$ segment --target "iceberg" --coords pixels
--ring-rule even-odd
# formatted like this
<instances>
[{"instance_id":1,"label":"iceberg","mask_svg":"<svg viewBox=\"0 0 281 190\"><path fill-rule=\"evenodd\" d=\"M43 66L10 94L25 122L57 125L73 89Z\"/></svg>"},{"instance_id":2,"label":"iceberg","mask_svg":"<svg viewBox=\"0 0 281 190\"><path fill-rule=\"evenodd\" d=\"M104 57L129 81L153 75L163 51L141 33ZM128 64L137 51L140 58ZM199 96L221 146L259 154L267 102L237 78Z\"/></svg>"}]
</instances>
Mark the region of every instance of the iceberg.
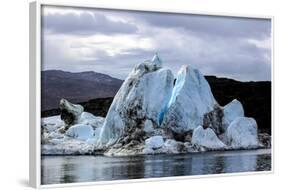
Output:
<instances>
[{"instance_id":1,"label":"iceberg","mask_svg":"<svg viewBox=\"0 0 281 190\"><path fill-rule=\"evenodd\" d=\"M153 57L151 61L151 62L155 64L160 68L162 67L162 61L159 57L157 53L153 56Z\"/></svg>"},{"instance_id":2,"label":"iceberg","mask_svg":"<svg viewBox=\"0 0 281 190\"><path fill-rule=\"evenodd\" d=\"M226 146L217 136L214 131L210 128L205 129L201 126L199 126L195 129L194 130L192 135L192 139L191 143L194 145L200 146L207 149L208 150L214 150L225 149L226 147Z\"/></svg>"},{"instance_id":3,"label":"iceberg","mask_svg":"<svg viewBox=\"0 0 281 190\"><path fill-rule=\"evenodd\" d=\"M203 125L203 118L204 114L209 112L215 108L213 107L217 104L215 98L214 98L208 83L204 77L198 70L191 67L184 65L180 70L177 76L176 82L172 92L172 94L167 106L168 108L163 120L162 127L165 128L170 129L173 133L182 134L188 131L192 131L194 129L199 125Z\"/></svg>"},{"instance_id":4,"label":"iceberg","mask_svg":"<svg viewBox=\"0 0 281 190\"><path fill-rule=\"evenodd\" d=\"M226 132L227 129L231 122L238 117L244 117L244 110L242 105L238 100L234 99L233 101L223 107L217 104L215 105L213 110L205 114L204 113L203 124L203 128L212 128L217 135L220 135Z\"/></svg>"},{"instance_id":5,"label":"iceberg","mask_svg":"<svg viewBox=\"0 0 281 190\"><path fill-rule=\"evenodd\" d=\"M64 99L60 101L61 116L54 116L47 118L42 118L41 123L42 134L41 143L42 154L48 154L52 155L57 154L65 155L70 154L94 154L97 152L110 156L138 155L139 154L182 153L204 151L208 150L245 149L270 146L270 137L259 134L261 143L259 143L256 121L252 118L244 117L244 112L242 104L235 99L223 107L218 104L213 95L210 86L204 77L199 71L190 66L183 66L178 72L175 84L174 83L174 76L170 70L162 67L162 61L156 53L151 60L145 61L134 67L124 82L115 96L105 118L96 116L85 111L81 105L71 103Z\"/></svg>"},{"instance_id":6,"label":"iceberg","mask_svg":"<svg viewBox=\"0 0 281 190\"><path fill-rule=\"evenodd\" d=\"M234 99L233 101L224 106L223 111L223 125L224 131L226 131L231 122L238 117L244 117L244 110L242 105L238 100Z\"/></svg>"},{"instance_id":7,"label":"iceberg","mask_svg":"<svg viewBox=\"0 0 281 190\"><path fill-rule=\"evenodd\" d=\"M62 109L75 116L74 122L68 124L62 119L66 119L61 116L54 116L41 119L41 151L43 155L70 155L93 154L96 147L96 143L99 136L100 130L102 126L104 121L104 117L99 117L87 112L80 113L84 108L80 105L71 103L64 99L60 103Z\"/></svg>"},{"instance_id":8,"label":"iceberg","mask_svg":"<svg viewBox=\"0 0 281 190\"><path fill-rule=\"evenodd\" d=\"M97 139L99 135L100 130L101 126L95 127L90 125L82 124L76 124L69 127L65 132L66 133L61 133L60 129L64 127L64 122L60 118L60 116L54 116L50 117L41 119L41 127L42 131L41 140L41 153L44 155L69 155L94 154L95 147ZM93 116L93 118L100 119L99 117ZM100 121L96 121L97 124ZM84 114L90 116L87 114L91 113Z\"/></svg>"},{"instance_id":9,"label":"iceberg","mask_svg":"<svg viewBox=\"0 0 281 190\"><path fill-rule=\"evenodd\" d=\"M98 142L99 146L109 146L114 144L123 140L123 143L128 143L133 139L141 142L145 140L144 137L145 132L144 130L145 124L149 123L149 127L154 129L158 127L159 119L159 115L165 104L167 104L172 91L174 78L172 73L169 69L161 68L161 62L157 55L155 55L152 61L146 61L136 66L128 76L115 96L104 122Z\"/></svg>"},{"instance_id":10,"label":"iceberg","mask_svg":"<svg viewBox=\"0 0 281 190\"><path fill-rule=\"evenodd\" d=\"M242 148L246 149L253 148L257 148L259 145L258 140L257 129L257 125L256 121L252 118L246 117L238 117L233 121L227 129L226 134L227 141L230 147L234 149L238 149Z\"/></svg>"}]
</instances>

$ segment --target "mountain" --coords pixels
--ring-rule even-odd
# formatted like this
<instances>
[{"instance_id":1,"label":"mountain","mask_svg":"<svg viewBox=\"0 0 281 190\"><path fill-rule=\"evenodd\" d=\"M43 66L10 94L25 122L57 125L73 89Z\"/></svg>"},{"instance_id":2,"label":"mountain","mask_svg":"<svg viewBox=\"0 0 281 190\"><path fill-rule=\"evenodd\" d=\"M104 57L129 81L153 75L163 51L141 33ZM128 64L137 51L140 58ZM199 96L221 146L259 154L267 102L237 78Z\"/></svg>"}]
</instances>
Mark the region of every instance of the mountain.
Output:
<instances>
[{"instance_id":1,"label":"mountain","mask_svg":"<svg viewBox=\"0 0 281 190\"><path fill-rule=\"evenodd\" d=\"M69 72L57 70L49 70L41 72L41 86L42 100L41 98L42 106L42 111L58 108L60 98L64 98L72 102L84 102L93 99L98 98L113 97L116 93L120 87L123 81L105 74L98 73L93 71L76 73Z\"/></svg>"}]
</instances>

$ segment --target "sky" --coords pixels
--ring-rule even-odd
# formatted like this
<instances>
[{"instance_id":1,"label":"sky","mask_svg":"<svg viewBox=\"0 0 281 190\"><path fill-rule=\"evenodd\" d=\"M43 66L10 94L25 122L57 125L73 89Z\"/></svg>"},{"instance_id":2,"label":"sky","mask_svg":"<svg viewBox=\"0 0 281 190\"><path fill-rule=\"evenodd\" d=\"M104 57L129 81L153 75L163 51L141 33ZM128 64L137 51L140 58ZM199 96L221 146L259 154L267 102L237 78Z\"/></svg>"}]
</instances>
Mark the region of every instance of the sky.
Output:
<instances>
[{"instance_id":1,"label":"sky","mask_svg":"<svg viewBox=\"0 0 281 190\"><path fill-rule=\"evenodd\" d=\"M113 10L44 6L42 14L42 70L48 70L53 69L73 72L92 71L103 73L121 79L125 79L134 66L146 60L151 59L156 52L163 62L163 66L171 69L175 76L182 65L190 65L198 69L205 75L213 75L230 78L242 81L258 81L271 80L271 23L270 19L213 16L203 15L181 14Z\"/></svg>"}]
</instances>

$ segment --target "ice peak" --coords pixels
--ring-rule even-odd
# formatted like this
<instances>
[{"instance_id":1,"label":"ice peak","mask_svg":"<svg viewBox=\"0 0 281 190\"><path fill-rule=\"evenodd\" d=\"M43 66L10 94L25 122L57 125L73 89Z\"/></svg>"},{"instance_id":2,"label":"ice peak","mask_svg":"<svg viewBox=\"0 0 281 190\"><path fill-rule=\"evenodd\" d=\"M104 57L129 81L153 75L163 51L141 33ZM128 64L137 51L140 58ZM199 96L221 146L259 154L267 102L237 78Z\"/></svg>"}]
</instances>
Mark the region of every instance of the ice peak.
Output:
<instances>
[{"instance_id":1,"label":"ice peak","mask_svg":"<svg viewBox=\"0 0 281 190\"><path fill-rule=\"evenodd\" d=\"M152 63L161 65L162 63L161 59L159 58L158 53L155 53L151 61Z\"/></svg>"},{"instance_id":2,"label":"ice peak","mask_svg":"<svg viewBox=\"0 0 281 190\"><path fill-rule=\"evenodd\" d=\"M194 72L199 75L200 74L202 73L199 73L198 69L197 69L190 65L186 64L185 64L183 65L182 65L178 72L178 75L185 73L185 74L190 73L194 73Z\"/></svg>"},{"instance_id":3,"label":"ice peak","mask_svg":"<svg viewBox=\"0 0 281 190\"><path fill-rule=\"evenodd\" d=\"M193 83L197 85L197 86L201 86L201 83L207 83L205 82L206 80L203 75L198 69L193 67L190 65L183 65L179 71L177 76L184 75L188 78L186 80L190 81L189 82L189 83Z\"/></svg>"}]
</instances>

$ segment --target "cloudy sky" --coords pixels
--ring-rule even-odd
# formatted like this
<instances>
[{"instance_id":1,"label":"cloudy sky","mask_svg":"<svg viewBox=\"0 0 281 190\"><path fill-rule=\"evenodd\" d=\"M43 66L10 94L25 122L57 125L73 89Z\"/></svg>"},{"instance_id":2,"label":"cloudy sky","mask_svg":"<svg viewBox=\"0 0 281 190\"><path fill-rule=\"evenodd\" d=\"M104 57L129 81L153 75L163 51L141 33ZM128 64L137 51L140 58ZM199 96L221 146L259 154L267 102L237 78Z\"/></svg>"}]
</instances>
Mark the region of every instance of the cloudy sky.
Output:
<instances>
[{"instance_id":1,"label":"cloudy sky","mask_svg":"<svg viewBox=\"0 0 281 190\"><path fill-rule=\"evenodd\" d=\"M77 8L44 6L42 16L42 63L43 70L56 69L73 72L90 71L105 73L117 78L124 79L133 67L144 60L151 59L156 51L161 58L165 67L169 67L175 75L182 64L188 64L199 69L204 75L213 75L247 81L271 80L271 22L267 19L258 19L208 16L143 12Z\"/></svg>"}]
</instances>

